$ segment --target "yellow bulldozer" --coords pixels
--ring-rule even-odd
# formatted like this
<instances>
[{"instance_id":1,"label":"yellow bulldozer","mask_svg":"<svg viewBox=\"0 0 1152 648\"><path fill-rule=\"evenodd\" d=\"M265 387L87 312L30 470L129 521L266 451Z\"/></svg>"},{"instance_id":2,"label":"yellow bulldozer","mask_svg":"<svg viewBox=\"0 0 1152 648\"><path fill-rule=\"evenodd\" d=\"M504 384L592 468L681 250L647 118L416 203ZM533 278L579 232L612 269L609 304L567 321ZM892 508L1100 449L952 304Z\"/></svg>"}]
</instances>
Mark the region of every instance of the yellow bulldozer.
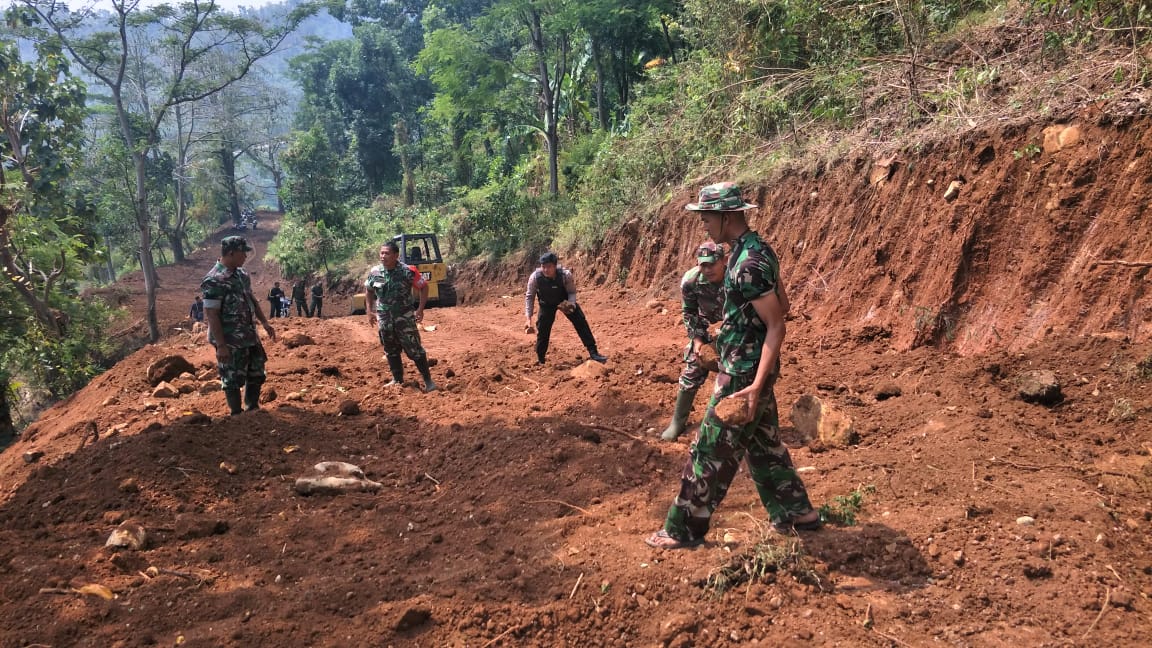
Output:
<instances>
[{"instance_id":1,"label":"yellow bulldozer","mask_svg":"<svg viewBox=\"0 0 1152 648\"><path fill-rule=\"evenodd\" d=\"M454 288L448 277L448 268L441 255L436 234L432 233L403 234L392 237L399 247L400 262L417 268L428 283L428 294L427 305L432 306L454 306L457 302L457 296ZM351 311L353 315L361 315L366 313L366 294L359 293L353 296Z\"/></svg>"}]
</instances>

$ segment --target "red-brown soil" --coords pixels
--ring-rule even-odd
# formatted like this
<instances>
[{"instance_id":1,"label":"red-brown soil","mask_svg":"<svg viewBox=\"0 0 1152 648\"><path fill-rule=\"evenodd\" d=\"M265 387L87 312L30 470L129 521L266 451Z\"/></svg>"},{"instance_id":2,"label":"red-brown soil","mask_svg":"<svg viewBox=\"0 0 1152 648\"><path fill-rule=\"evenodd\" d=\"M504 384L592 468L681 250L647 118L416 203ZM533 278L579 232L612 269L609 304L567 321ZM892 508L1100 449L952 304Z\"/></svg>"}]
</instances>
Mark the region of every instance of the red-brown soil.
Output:
<instances>
[{"instance_id":1,"label":"red-brown soil","mask_svg":"<svg viewBox=\"0 0 1152 648\"><path fill-rule=\"evenodd\" d=\"M865 492L858 524L802 534L796 546L810 559L817 580L800 584L789 571L715 596L701 587L711 573L746 554L762 536L776 542L747 474L738 475L705 546L676 552L653 552L642 539L661 525L691 441L659 442L674 397L683 337L673 290L701 229L683 221L687 192L648 223L638 220L609 236L602 259L573 263L586 288L580 296L611 371L575 379L584 354L568 324L557 322L549 365L538 368L522 323L524 265L461 271L467 306L427 311L424 339L441 392L389 388L374 329L337 299L327 301L328 318L277 321L279 335L306 334L317 343L293 348L269 341L269 383L278 396L261 411L230 418L210 379L180 398L153 398L145 375L150 362L172 353L209 368L213 357L201 337L186 332L186 305L213 259L215 244L161 273L160 321L170 336L140 350L51 410L0 456L0 646L783 646L988 646L1145 645L1152 634L1152 496L1149 300L1145 269L1091 265L1091 259L1147 259L1152 246L1139 195L1149 176L1146 121L1122 129L1087 123L1084 149L1046 154L1030 163L1010 155L1037 127L972 135L870 185L867 160L846 161L815 177L797 173L760 188L756 225L781 251L794 308L778 392L786 440L817 505ZM817 394L853 418L862 440L848 448L809 447L787 423L790 406L803 394ZM302 497L292 484L320 461L348 461L384 486L379 493ZM1066 397L1052 407L1024 403L1017 394L1017 377L1033 368L1054 370ZM143 524L151 540L143 550L114 552L102 546L118 522ZM261 258L276 222L264 219L250 267L262 292L280 275ZM967 188L950 204L939 198L952 174L963 172ZM118 293L135 320L141 318L139 288L131 283ZM91 584L108 587L115 599L70 591ZM360 414L338 414L347 399L359 403Z\"/></svg>"}]
</instances>

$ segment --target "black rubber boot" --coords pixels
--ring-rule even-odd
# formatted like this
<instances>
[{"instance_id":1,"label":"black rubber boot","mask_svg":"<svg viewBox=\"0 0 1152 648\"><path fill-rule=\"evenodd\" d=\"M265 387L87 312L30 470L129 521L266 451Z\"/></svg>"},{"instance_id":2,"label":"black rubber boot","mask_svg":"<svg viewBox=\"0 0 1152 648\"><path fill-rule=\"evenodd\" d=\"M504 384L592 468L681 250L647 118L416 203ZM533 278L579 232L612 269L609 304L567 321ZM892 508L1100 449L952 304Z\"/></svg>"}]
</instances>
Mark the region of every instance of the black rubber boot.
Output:
<instances>
[{"instance_id":1,"label":"black rubber boot","mask_svg":"<svg viewBox=\"0 0 1152 648\"><path fill-rule=\"evenodd\" d=\"M430 374L430 369L426 358L421 358L423 359L413 361L424 381L424 392L431 392L436 390L437 386L433 381Z\"/></svg>"},{"instance_id":2,"label":"black rubber boot","mask_svg":"<svg viewBox=\"0 0 1152 648\"><path fill-rule=\"evenodd\" d=\"M399 356L395 357L388 356L387 359L393 379L391 385L399 386L403 384L403 367L402 360Z\"/></svg>"},{"instance_id":3,"label":"black rubber boot","mask_svg":"<svg viewBox=\"0 0 1152 648\"><path fill-rule=\"evenodd\" d=\"M661 435L662 439L670 441L676 440L685 430L687 419L692 409L697 390L682 390L678 392L673 416L671 422Z\"/></svg>"},{"instance_id":4,"label":"black rubber boot","mask_svg":"<svg viewBox=\"0 0 1152 648\"><path fill-rule=\"evenodd\" d=\"M230 415L237 415L242 412L241 405L241 393L239 388L223 390L230 410Z\"/></svg>"},{"instance_id":5,"label":"black rubber boot","mask_svg":"<svg viewBox=\"0 0 1152 648\"><path fill-rule=\"evenodd\" d=\"M244 400L245 410L250 411L260 409L261 384L247 383L245 390Z\"/></svg>"}]
</instances>

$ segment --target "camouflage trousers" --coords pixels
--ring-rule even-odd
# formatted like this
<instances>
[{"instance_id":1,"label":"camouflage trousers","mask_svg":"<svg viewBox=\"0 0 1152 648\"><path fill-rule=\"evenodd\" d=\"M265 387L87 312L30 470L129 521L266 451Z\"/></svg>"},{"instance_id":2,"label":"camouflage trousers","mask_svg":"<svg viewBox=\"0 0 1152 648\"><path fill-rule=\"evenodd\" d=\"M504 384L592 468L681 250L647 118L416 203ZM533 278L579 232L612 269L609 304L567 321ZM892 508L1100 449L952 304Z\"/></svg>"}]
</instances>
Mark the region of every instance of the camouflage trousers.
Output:
<instances>
[{"instance_id":1,"label":"camouflage trousers","mask_svg":"<svg viewBox=\"0 0 1152 648\"><path fill-rule=\"evenodd\" d=\"M402 351L414 362L426 359L426 352L422 346L419 331L414 312L410 311L400 314L394 314L377 311L378 335L387 357L394 359L399 358Z\"/></svg>"},{"instance_id":2,"label":"camouflage trousers","mask_svg":"<svg viewBox=\"0 0 1152 648\"><path fill-rule=\"evenodd\" d=\"M217 363L218 372L220 376L222 389L227 390L241 388L247 384L256 385L262 385L266 379L265 366L267 359L266 353L262 345L258 344L253 346L231 349L231 359L226 363Z\"/></svg>"},{"instance_id":3,"label":"camouflage trousers","mask_svg":"<svg viewBox=\"0 0 1152 648\"><path fill-rule=\"evenodd\" d=\"M710 372L705 368L700 365L697 354L692 351L692 343L690 342L685 349L683 360L685 364L679 379L679 384L681 391L695 391L704 385Z\"/></svg>"},{"instance_id":4,"label":"camouflage trousers","mask_svg":"<svg viewBox=\"0 0 1152 648\"><path fill-rule=\"evenodd\" d=\"M719 400L751 384L754 375L734 376L719 372L711 400L682 474L680 491L669 510L664 527L668 534L680 540L693 540L703 538L709 530L711 515L723 500L742 460L747 459L748 469L760 498L772 521L787 521L803 515L813 510L806 490L796 473L787 449L779 440L779 417L773 389L775 377L771 378L759 401L758 410L751 423L744 426L724 426L716 417L714 409Z\"/></svg>"}]
</instances>

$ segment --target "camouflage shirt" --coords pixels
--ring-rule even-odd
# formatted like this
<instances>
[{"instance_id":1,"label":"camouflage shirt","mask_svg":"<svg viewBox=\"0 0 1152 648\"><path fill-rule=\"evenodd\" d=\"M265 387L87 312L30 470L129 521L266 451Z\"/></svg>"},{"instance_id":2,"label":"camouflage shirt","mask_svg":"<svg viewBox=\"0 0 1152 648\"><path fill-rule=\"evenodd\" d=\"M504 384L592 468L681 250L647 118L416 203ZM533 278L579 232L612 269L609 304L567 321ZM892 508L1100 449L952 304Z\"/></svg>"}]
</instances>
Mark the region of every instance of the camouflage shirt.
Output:
<instances>
[{"instance_id":1,"label":"camouflage shirt","mask_svg":"<svg viewBox=\"0 0 1152 648\"><path fill-rule=\"evenodd\" d=\"M243 268L229 269L218 261L202 281L201 288L205 309L219 309L223 328L224 342L229 348L245 348L258 345L259 341L254 318L255 297L252 293L250 276ZM209 340L213 345L218 344L209 331Z\"/></svg>"},{"instance_id":2,"label":"camouflage shirt","mask_svg":"<svg viewBox=\"0 0 1152 648\"><path fill-rule=\"evenodd\" d=\"M751 302L776 290L779 279L779 263L775 252L754 232L749 230L736 240L730 253L724 284L725 301L723 323L717 337L717 346L722 372L731 375L748 375L756 372L767 335L767 325L760 319Z\"/></svg>"},{"instance_id":3,"label":"camouflage shirt","mask_svg":"<svg viewBox=\"0 0 1152 648\"><path fill-rule=\"evenodd\" d=\"M399 263L394 268L388 269L381 264L371 268L364 286L376 294L376 311L396 314L406 313L413 310L412 289L419 290L426 286L427 282L423 276L415 267Z\"/></svg>"},{"instance_id":4,"label":"camouflage shirt","mask_svg":"<svg viewBox=\"0 0 1152 648\"><path fill-rule=\"evenodd\" d=\"M683 319L689 338L700 338L709 342L708 325L722 320L724 303L723 290L723 283L715 284L708 281L698 266L694 266L685 273L680 283Z\"/></svg>"}]
</instances>

